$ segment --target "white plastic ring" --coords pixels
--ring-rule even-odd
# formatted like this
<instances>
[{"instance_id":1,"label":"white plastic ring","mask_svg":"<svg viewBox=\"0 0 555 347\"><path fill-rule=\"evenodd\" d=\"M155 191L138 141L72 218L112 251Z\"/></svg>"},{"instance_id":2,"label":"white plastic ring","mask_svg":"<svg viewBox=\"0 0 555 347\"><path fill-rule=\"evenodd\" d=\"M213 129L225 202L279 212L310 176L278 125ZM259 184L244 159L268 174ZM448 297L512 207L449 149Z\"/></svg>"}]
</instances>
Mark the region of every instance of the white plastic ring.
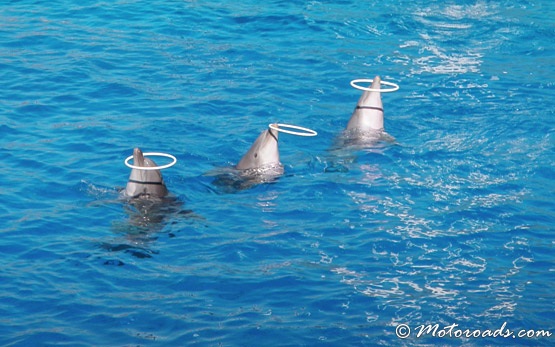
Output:
<instances>
[{"instance_id":1,"label":"white plastic ring","mask_svg":"<svg viewBox=\"0 0 555 347\"><path fill-rule=\"evenodd\" d=\"M393 92L397 91L400 87L396 84L391 82L381 81L380 82L381 85L389 86L393 88L387 89L376 89L365 87L360 86L355 83L373 83L373 79L355 79L350 82L350 85L355 88L360 90L372 92L383 92L381 93Z\"/></svg>"},{"instance_id":2,"label":"white plastic ring","mask_svg":"<svg viewBox=\"0 0 555 347\"><path fill-rule=\"evenodd\" d=\"M144 170L148 171L149 170L162 170L171 167L176 164L177 160L175 156L169 154L163 153L154 152L151 152L147 153L143 153L143 156L147 157L148 156L155 156L166 157L172 159L172 162L168 164L160 166L152 167L142 167L129 164L129 162L133 157L133 155L129 156L124 162L126 166L132 169Z\"/></svg>"},{"instance_id":3,"label":"white plastic ring","mask_svg":"<svg viewBox=\"0 0 555 347\"><path fill-rule=\"evenodd\" d=\"M278 123L279 124L269 124L269 128L277 131L294 135L301 136L305 136L307 137L312 136L316 136L317 132L313 130L306 128L298 126L286 124L282 124ZM302 132L295 131L284 129L282 128L288 128L292 129L301 130Z\"/></svg>"}]
</instances>

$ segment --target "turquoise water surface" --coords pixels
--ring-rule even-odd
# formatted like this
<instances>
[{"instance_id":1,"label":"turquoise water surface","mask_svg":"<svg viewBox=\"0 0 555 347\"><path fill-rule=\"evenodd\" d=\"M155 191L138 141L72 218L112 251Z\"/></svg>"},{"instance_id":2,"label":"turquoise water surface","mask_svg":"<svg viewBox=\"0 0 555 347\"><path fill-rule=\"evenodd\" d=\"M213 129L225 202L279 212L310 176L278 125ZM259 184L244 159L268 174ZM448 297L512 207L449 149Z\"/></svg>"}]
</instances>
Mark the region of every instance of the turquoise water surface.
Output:
<instances>
[{"instance_id":1,"label":"turquoise water surface","mask_svg":"<svg viewBox=\"0 0 555 347\"><path fill-rule=\"evenodd\" d=\"M555 4L552 0L502 1L192 1L37 1L4 1L0 6L0 218L0 346L452 346L553 346L555 337L466 337L461 331L506 329L555 333L555 183ZM247 186L219 179L213 174L235 165L257 137L273 121L312 128L320 134L312 138L280 134L279 147L285 173L273 182ZM393 140L347 146L340 138L361 92L349 86L350 80L378 76L401 87L397 92L382 95L385 111L385 129ZM162 172L172 198L162 203L136 205L120 197L130 172L123 162L135 148L177 156L178 164ZM460 335L417 334L421 325L457 326Z\"/></svg>"}]
</instances>

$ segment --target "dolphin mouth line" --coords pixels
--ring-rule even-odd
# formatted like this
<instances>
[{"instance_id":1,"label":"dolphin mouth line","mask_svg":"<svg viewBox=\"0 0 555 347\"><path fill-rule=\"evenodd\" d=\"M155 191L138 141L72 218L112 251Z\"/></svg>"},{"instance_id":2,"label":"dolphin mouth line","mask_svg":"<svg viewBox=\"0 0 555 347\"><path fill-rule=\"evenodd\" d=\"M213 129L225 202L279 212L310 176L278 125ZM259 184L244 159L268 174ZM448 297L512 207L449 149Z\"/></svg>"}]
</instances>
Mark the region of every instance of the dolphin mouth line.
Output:
<instances>
[{"instance_id":1,"label":"dolphin mouth line","mask_svg":"<svg viewBox=\"0 0 555 347\"><path fill-rule=\"evenodd\" d=\"M276 141L277 142L278 142L278 138L271 132L273 131L268 131L268 132Z\"/></svg>"},{"instance_id":2,"label":"dolphin mouth line","mask_svg":"<svg viewBox=\"0 0 555 347\"><path fill-rule=\"evenodd\" d=\"M377 110L383 112L384 112L383 108L371 106L361 106L357 105L355 109L366 109Z\"/></svg>"},{"instance_id":3,"label":"dolphin mouth line","mask_svg":"<svg viewBox=\"0 0 555 347\"><path fill-rule=\"evenodd\" d=\"M152 185L164 185L164 183L155 181L141 181L130 179L127 181L129 182L141 184Z\"/></svg>"}]
</instances>

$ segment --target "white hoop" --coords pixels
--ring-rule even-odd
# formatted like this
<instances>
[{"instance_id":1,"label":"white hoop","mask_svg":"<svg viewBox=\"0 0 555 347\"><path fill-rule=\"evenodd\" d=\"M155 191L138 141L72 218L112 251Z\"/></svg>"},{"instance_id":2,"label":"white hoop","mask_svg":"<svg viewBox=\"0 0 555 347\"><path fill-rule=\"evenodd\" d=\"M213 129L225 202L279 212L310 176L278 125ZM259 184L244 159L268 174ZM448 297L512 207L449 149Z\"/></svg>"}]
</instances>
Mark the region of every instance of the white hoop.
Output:
<instances>
[{"instance_id":1,"label":"white hoop","mask_svg":"<svg viewBox=\"0 0 555 347\"><path fill-rule=\"evenodd\" d=\"M310 136L316 136L317 132L313 130L306 128L298 126L286 124L282 124L278 123L279 124L269 124L269 128L277 131L294 135L301 136L309 137ZM304 132L299 132L283 129L281 128L288 128L295 129L303 131Z\"/></svg>"},{"instance_id":2,"label":"white hoop","mask_svg":"<svg viewBox=\"0 0 555 347\"><path fill-rule=\"evenodd\" d=\"M398 85L392 82L380 81L380 85L383 85L393 87L390 89L376 89L364 87L358 85L355 83L373 83L373 79L355 79L350 82L350 85L355 88L360 90L372 92L383 92L381 93L393 92L397 91L400 87Z\"/></svg>"},{"instance_id":3,"label":"white hoop","mask_svg":"<svg viewBox=\"0 0 555 347\"><path fill-rule=\"evenodd\" d=\"M169 158L173 160L171 163L165 165L153 167L143 167L132 165L128 163L133 157L133 155L129 156L124 162L126 166L132 169L144 170L148 171L149 170L162 170L170 167L176 164L177 160L174 156L169 154L163 153L154 152L151 152L147 153L143 153L143 156L156 156L165 157Z\"/></svg>"}]
</instances>

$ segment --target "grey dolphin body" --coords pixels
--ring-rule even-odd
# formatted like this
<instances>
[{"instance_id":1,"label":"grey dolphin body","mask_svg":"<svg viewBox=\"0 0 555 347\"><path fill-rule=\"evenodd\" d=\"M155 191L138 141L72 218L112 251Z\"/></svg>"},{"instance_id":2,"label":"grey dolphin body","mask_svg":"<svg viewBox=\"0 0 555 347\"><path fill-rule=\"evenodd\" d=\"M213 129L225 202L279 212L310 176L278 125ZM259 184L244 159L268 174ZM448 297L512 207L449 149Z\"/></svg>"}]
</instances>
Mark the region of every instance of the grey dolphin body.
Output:
<instances>
[{"instance_id":1,"label":"grey dolphin body","mask_svg":"<svg viewBox=\"0 0 555 347\"><path fill-rule=\"evenodd\" d=\"M128 197L137 198L135 197L144 198L160 198L164 197L169 193L163 179L160 170L148 170L132 169L128 182L126 186L125 193ZM157 167L156 163L150 159L144 157L142 152L139 148L135 148L133 152L133 165L140 167Z\"/></svg>"},{"instance_id":2,"label":"grey dolphin body","mask_svg":"<svg viewBox=\"0 0 555 347\"><path fill-rule=\"evenodd\" d=\"M237 165L232 168L225 170L220 170L220 172L214 175L216 177L213 183L225 192L232 193L250 188L258 184L265 183L271 183L284 173L283 165L280 162L280 158L278 144L278 131L270 128L261 132L261 133Z\"/></svg>"},{"instance_id":3,"label":"grey dolphin body","mask_svg":"<svg viewBox=\"0 0 555 347\"><path fill-rule=\"evenodd\" d=\"M384 115L383 106L381 98L381 92L375 91L364 91L360 98L354 111L347 125L346 130L349 131L365 132L370 131L382 131L384 127ZM376 76L373 80L371 88L379 90L381 81L379 76Z\"/></svg>"},{"instance_id":4,"label":"grey dolphin body","mask_svg":"<svg viewBox=\"0 0 555 347\"><path fill-rule=\"evenodd\" d=\"M242 158L236 166L236 169L253 171L260 170L262 171L269 168L281 170L281 172L275 172L278 173L283 173L283 168L280 162L278 143L278 131L271 129L265 129L258 137L246 154Z\"/></svg>"}]
</instances>

